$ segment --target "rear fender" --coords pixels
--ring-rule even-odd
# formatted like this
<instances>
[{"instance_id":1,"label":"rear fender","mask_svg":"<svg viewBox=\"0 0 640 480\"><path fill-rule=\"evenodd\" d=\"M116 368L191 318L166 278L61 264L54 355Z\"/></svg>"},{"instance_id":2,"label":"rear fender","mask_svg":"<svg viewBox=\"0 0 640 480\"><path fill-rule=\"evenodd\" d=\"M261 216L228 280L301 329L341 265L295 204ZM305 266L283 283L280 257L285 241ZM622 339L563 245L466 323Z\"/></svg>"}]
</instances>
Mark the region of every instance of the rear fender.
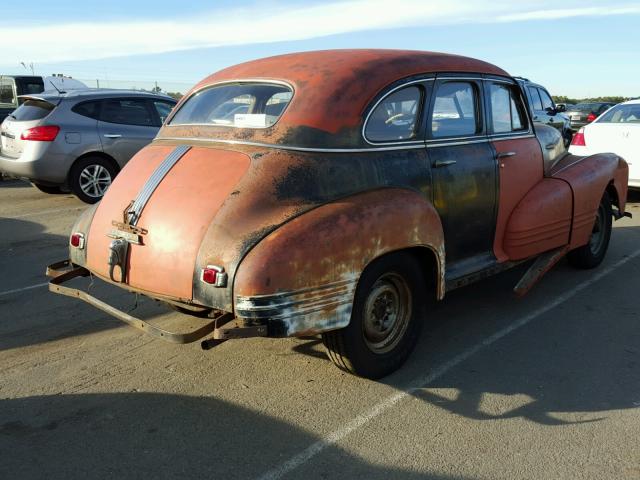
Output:
<instances>
[{"instance_id":1,"label":"rear fender","mask_svg":"<svg viewBox=\"0 0 640 480\"><path fill-rule=\"evenodd\" d=\"M560 168L553 173L553 177L565 180L571 187L574 199L573 220L570 243L570 249L578 248L588 243L593 227L598 207L605 191L614 188L618 199L611 199L618 202L619 213L624 213L626 203L628 176L628 165L623 159L612 153L600 153L579 159Z\"/></svg>"},{"instance_id":2,"label":"rear fender","mask_svg":"<svg viewBox=\"0 0 640 480\"><path fill-rule=\"evenodd\" d=\"M268 320L270 335L300 335L341 328L348 325L357 283L362 272L371 261L387 253L413 247L420 247L433 251L437 266L437 297L442 298L444 294L444 244L442 227L439 216L432 205L420 194L414 191L391 188L356 195L321 206L293 219L260 241L245 257L239 265L234 281L235 314L240 318Z\"/></svg>"}]
</instances>

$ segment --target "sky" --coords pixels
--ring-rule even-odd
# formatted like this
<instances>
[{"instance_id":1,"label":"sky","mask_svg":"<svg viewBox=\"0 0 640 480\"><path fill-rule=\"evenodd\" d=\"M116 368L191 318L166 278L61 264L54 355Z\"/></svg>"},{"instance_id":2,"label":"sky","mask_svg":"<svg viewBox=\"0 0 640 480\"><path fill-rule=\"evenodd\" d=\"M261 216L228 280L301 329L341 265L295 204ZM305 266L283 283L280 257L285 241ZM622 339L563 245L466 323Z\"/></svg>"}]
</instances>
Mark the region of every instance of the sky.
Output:
<instances>
[{"instance_id":1,"label":"sky","mask_svg":"<svg viewBox=\"0 0 640 480\"><path fill-rule=\"evenodd\" d=\"M623 0L598 1L588 0L528 0L512 1L348 0L192 1L183 3L165 0L146 1L94 0L71 0L33 0L27 3L8 2L0 19L0 36L13 39L0 57L0 74L27 73L32 63L36 75L63 73L83 80L86 84L124 88L148 88L156 83L167 91L185 91L204 77L227 66L257 58L291 52L337 48L390 48L428 50L466 55L496 64L513 75L520 75L542 84L553 94L579 98L609 95L640 96L640 2Z\"/></svg>"}]
</instances>

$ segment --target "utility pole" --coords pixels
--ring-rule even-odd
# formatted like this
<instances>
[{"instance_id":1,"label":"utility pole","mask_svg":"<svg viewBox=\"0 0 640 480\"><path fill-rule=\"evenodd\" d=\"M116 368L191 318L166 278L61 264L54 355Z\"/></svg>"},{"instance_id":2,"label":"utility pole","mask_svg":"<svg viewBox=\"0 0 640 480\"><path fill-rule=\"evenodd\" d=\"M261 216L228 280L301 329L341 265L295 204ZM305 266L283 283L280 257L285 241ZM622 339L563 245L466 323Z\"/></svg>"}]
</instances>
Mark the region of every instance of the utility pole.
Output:
<instances>
[{"instance_id":1,"label":"utility pole","mask_svg":"<svg viewBox=\"0 0 640 480\"><path fill-rule=\"evenodd\" d=\"M96 79L96 84L98 89L100 88L99 79Z\"/></svg>"}]
</instances>

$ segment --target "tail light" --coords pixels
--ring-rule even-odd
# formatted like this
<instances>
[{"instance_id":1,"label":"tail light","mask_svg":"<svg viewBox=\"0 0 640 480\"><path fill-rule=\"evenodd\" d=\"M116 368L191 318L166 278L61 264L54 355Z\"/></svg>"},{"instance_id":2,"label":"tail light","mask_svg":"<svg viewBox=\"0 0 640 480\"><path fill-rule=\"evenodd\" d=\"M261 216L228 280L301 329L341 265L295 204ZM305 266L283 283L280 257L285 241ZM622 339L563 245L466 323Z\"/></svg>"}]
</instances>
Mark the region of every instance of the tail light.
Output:
<instances>
[{"instance_id":1,"label":"tail light","mask_svg":"<svg viewBox=\"0 0 640 480\"><path fill-rule=\"evenodd\" d=\"M71 246L81 249L83 249L85 245L85 239L84 234L80 233L73 233L70 238L70 242Z\"/></svg>"},{"instance_id":2,"label":"tail light","mask_svg":"<svg viewBox=\"0 0 640 480\"><path fill-rule=\"evenodd\" d=\"M205 283L213 285L217 287L225 287L227 282L227 273L225 272L223 267L219 267L214 265L206 265L208 266L201 271L201 280Z\"/></svg>"},{"instance_id":3,"label":"tail light","mask_svg":"<svg viewBox=\"0 0 640 480\"><path fill-rule=\"evenodd\" d=\"M597 115L595 113L591 112L587 117L587 122L590 123L594 121L597 117Z\"/></svg>"},{"instance_id":4,"label":"tail light","mask_svg":"<svg viewBox=\"0 0 640 480\"><path fill-rule=\"evenodd\" d=\"M60 130L60 126L48 125L46 126L40 126L31 128L26 130L22 132L21 136L21 140L34 141L42 141L47 142L54 141Z\"/></svg>"},{"instance_id":5,"label":"tail light","mask_svg":"<svg viewBox=\"0 0 640 480\"><path fill-rule=\"evenodd\" d=\"M573 137L571 144L573 146L586 146L584 134L584 129L581 128Z\"/></svg>"}]
</instances>

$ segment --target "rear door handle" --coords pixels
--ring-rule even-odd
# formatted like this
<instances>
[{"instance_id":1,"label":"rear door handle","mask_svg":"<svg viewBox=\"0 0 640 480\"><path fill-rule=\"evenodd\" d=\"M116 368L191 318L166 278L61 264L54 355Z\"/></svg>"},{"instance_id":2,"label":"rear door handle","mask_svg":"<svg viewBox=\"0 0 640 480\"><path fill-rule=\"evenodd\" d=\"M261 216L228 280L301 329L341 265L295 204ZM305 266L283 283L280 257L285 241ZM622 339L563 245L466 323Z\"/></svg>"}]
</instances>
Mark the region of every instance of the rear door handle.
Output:
<instances>
[{"instance_id":1,"label":"rear door handle","mask_svg":"<svg viewBox=\"0 0 640 480\"><path fill-rule=\"evenodd\" d=\"M510 151L512 152L505 152L497 153L496 155L496 159L499 159L514 156L516 155L516 152Z\"/></svg>"},{"instance_id":2,"label":"rear door handle","mask_svg":"<svg viewBox=\"0 0 640 480\"><path fill-rule=\"evenodd\" d=\"M555 148L557 144L558 143L551 143L549 144L548 144L544 147L548 150L551 150Z\"/></svg>"},{"instance_id":3,"label":"rear door handle","mask_svg":"<svg viewBox=\"0 0 640 480\"><path fill-rule=\"evenodd\" d=\"M117 138L121 138L123 136L120 134L106 134L102 135L106 138L110 138L113 139Z\"/></svg>"}]
</instances>

